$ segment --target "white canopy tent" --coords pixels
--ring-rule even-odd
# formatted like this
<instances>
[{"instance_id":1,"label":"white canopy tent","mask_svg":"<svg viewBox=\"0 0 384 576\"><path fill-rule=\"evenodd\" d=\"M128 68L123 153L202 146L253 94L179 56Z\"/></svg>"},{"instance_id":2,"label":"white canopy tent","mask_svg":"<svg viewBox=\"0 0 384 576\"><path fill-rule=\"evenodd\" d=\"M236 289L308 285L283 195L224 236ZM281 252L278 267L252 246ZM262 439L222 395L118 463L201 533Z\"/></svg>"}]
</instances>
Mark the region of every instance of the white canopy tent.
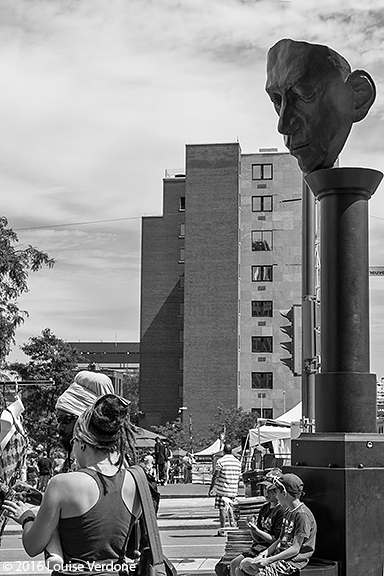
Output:
<instances>
[{"instance_id":1,"label":"white canopy tent","mask_svg":"<svg viewBox=\"0 0 384 576\"><path fill-rule=\"evenodd\" d=\"M268 442L272 442L278 440L291 439L291 429L287 427L270 426L264 425L259 428L251 429L249 432L249 443L251 448L259 444L263 444Z\"/></svg>"},{"instance_id":2,"label":"white canopy tent","mask_svg":"<svg viewBox=\"0 0 384 576\"><path fill-rule=\"evenodd\" d=\"M251 447L268 442L272 441L290 439L291 437L291 427L292 423L300 421L302 416L302 404L301 402L282 415L272 421L279 426L274 426L266 424L261 424L262 419L260 423L261 425L249 431L249 442Z\"/></svg>"},{"instance_id":3,"label":"white canopy tent","mask_svg":"<svg viewBox=\"0 0 384 576\"><path fill-rule=\"evenodd\" d=\"M292 424L301 420L302 414L302 403L300 402L288 411L274 420L275 425L262 424L263 420L259 420L259 424L256 428L249 430L248 440L250 449L253 450L257 445L272 442L274 453L277 455L282 455L286 456L290 455L291 450Z\"/></svg>"},{"instance_id":4,"label":"white canopy tent","mask_svg":"<svg viewBox=\"0 0 384 576\"><path fill-rule=\"evenodd\" d=\"M277 423L288 424L290 425L294 422L298 422L301 420L302 416L302 402L300 402L284 414L276 418L275 421Z\"/></svg>"},{"instance_id":5,"label":"white canopy tent","mask_svg":"<svg viewBox=\"0 0 384 576\"><path fill-rule=\"evenodd\" d=\"M213 455L221 451L223 445L219 438L214 443L201 451L194 454L196 456L208 456Z\"/></svg>"}]
</instances>

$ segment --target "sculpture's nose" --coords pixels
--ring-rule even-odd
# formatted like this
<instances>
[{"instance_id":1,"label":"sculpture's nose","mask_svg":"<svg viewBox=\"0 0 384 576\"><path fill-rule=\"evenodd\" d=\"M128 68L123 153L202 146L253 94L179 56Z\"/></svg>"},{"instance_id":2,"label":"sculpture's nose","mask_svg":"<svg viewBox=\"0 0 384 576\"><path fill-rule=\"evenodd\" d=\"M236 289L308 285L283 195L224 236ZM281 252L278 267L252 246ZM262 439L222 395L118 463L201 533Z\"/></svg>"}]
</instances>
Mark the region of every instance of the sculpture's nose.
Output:
<instances>
[{"instance_id":1,"label":"sculpture's nose","mask_svg":"<svg viewBox=\"0 0 384 576\"><path fill-rule=\"evenodd\" d=\"M280 111L279 115L278 128L278 132L284 135L292 135L298 132L301 127L301 123L293 106L283 101Z\"/></svg>"}]
</instances>

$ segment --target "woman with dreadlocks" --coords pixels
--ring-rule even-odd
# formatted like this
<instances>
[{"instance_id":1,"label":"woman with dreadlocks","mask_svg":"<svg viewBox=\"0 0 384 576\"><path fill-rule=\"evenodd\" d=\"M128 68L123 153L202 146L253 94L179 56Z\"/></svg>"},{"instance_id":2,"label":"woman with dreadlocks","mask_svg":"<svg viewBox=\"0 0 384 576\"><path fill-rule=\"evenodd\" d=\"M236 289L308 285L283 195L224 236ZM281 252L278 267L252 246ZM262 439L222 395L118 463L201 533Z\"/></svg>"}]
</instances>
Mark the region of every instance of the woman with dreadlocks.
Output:
<instances>
[{"instance_id":1,"label":"woman with dreadlocks","mask_svg":"<svg viewBox=\"0 0 384 576\"><path fill-rule=\"evenodd\" d=\"M57 527L59 533L64 559L63 571L97 572L99 576L103 573L103 568L119 561L124 555L124 550L133 525L141 513L140 499L133 478L123 465L127 454L135 462L135 451L134 438L128 418L128 405L123 399L113 394L107 394L99 399L79 417L75 425L72 442L79 469L71 474L59 474L50 480L37 516L23 503L6 501L4 507L12 518L23 526L23 545L29 556L36 556L46 548ZM133 558L133 547L128 545L126 556Z\"/></svg>"}]
</instances>

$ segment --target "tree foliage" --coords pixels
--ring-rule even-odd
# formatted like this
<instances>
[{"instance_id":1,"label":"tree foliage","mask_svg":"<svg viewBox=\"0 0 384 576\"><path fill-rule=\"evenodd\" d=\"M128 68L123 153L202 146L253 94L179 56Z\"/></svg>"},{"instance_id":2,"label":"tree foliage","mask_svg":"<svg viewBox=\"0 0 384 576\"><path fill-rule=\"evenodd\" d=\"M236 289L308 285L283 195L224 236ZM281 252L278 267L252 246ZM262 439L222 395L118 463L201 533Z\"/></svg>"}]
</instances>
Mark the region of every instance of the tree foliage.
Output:
<instances>
[{"instance_id":1,"label":"tree foliage","mask_svg":"<svg viewBox=\"0 0 384 576\"><path fill-rule=\"evenodd\" d=\"M241 443L242 437L247 436L249 429L255 427L256 423L256 416L249 412L245 412L242 407L234 409L232 408L226 408L220 404L217 414L216 414L213 422L210 427L210 432L215 439L221 436L225 437L225 441L231 444L233 448L242 444Z\"/></svg>"},{"instance_id":2,"label":"tree foliage","mask_svg":"<svg viewBox=\"0 0 384 576\"><path fill-rule=\"evenodd\" d=\"M168 441L171 451L177 448L181 448L187 451L191 450L190 449L190 440L189 433L184 429L180 418L179 418L172 422L168 422L164 425L152 427L155 432L165 437Z\"/></svg>"},{"instance_id":3,"label":"tree foliage","mask_svg":"<svg viewBox=\"0 0 384 576\"><path fill-rule=\"evenodd\" d=\"M28 363L12 363L9 368L17 371L23 380L54 380L54 386L43 385L29 386L23 394L23 402L25 406L24 419L24 425L29 435L33 440L46 446L49 452L51 448L57 446L55 407L56 400L72 382L81 356L77 350L63 340L56 337L48 327L42 331L41 336L32 337L20 348L30 359Z\"/></svg>"},{"instance_id":4,"label":"tree foliage","mask_svg":"<svg viewBox=\"0 0 384 576\"><path fill-rule=\"evenodd\" d=\"M171 449L180 448L191 451L191 441L190 434L192 431L192 437L193 451L195 452L207 447L219 438L231 444L233 449L241 444L242 437L246 437L250 428L254 428L256 424L256 417L253 413L246 412L241 408L226 408L220 405L211 425L207 436L202 437L183 425L180 418L161 426L151 427L158 433L164 436L168 439Z\"/></svg>"},{"instance_id":5,"label":"tree foliage","mask_svg":"<svg viewBox=\"0 0 384 576\"><path fill-rule=\"evenodd\" d=\"M206 447L214 441L203 437L202 437L193 430L189 425L187 429L183 424L181 418L177 418L174 422L168 422L164 425L151 427L153 430L163 436L167 439L170 447L173 450L177 448L181 448L189 452L196 452Z\"/></svg>"},{"instance_id":6,"label":"tree foliage","mask_svg":"<svg viewBox=\"0 0 384 576\"><path fill-rule=\"evenodd\" d=\"M30 245L24 249L17 249L18 236L12 229L7 227L7 219L3 216L0 220L0 367L4 364L6 356L10 353L11 344L15 342L15 334L17 329L25 320L28 315L26 311L19 309L18 299L21 295L29 290L27 281L30 272L36 272L44 266L53 267L55 261L45 253Z\"/></svg>"},{"instance_id":7,"label":"tree foliage","mask_svg":"<svg viewBox=\"0 0 384 576\"><path fill-rule=\"evenodd\" d=\"M125 373L123 376L123 389L122 393L123 397L130 401L131 403L129 407L130 409L130 419L133 424L138 424L139 400L139 377L138 373Z\"/></svg>"}]
</instances>

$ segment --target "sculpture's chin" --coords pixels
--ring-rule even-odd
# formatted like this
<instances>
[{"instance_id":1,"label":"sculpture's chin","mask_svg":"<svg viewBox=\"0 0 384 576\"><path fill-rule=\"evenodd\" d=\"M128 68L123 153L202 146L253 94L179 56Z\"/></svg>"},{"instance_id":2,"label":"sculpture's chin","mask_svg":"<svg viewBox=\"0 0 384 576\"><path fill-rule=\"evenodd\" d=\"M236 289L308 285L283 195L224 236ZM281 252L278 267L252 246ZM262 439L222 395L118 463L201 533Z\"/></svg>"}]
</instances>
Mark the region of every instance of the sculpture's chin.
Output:
<instances>
[{"instance_id":1,"label":"sculpture's chin","mask_svg":"<svg viewBox=\"0 0 384 576\"><path fill-rule=\"evenodd\" d=\"M335 140L325 153L321 148L318 149L317 154L312 151L312 155L309 150L305 150L303 154L292 154L297 158L298 164L302 172L306 174L323 169L332 168L335 164L344 146L347 136L344 138Z\"/></svg>"},{"instance_id":2,"label":"sculpture's chin","mask_svg":"<svg viewBox=\"0 0 384 576\"><path fill-rule=\"evenodd\" d=\"M315 156L317 157L306 157L300 156L293 154L297 159L300 170L305 174L311 173L311 172L325 168L329 168L333 166L333 164L329 164L328 160L323 157Z\"/></svg>"}]
</instances>

